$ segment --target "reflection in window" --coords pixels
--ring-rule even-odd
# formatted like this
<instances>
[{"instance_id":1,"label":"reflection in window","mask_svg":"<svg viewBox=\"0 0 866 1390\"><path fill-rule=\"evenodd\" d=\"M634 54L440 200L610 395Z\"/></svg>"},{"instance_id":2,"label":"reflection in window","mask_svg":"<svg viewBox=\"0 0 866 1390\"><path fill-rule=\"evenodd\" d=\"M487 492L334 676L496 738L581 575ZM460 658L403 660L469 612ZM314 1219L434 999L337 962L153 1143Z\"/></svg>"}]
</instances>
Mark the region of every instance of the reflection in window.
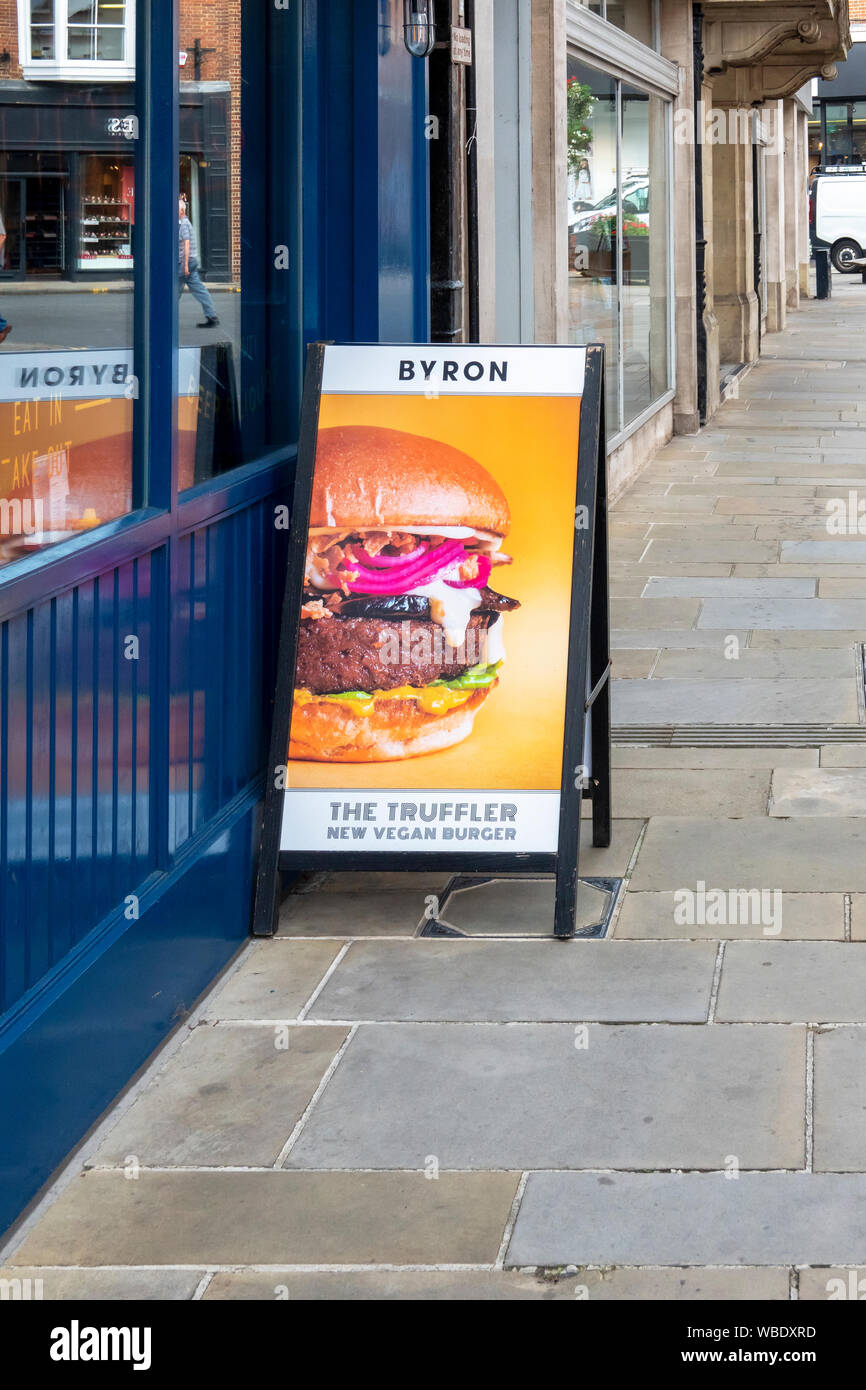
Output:
<instances>
[{"instance_id":1,"label":"reflection in window","mask_svg":"<svg viewBox=\"0 0 866 1390\"><path fill-rule=\"evenodd\" d=\"M55 55L55 39L54 0L30 0L31 5L30 16L30 44L31 56L35 59L53 59Z\"/></svg>"},{"instance_id":2,"label":"reflection in window","mask_svg":"<svg viewBox=\"0 0 866 1390\"><path fill-rule=\"evenodd\" d=\"M179 92L182 132L197 118L200 132L182 153L179 184L177 289L179 342L197 357L199 374L180 380L178 416L179 489L183 490L236 467L285 442L279 398L284 399L284 390L272 391L268 369L268 270L280 262L283 252L263 244L267 162L262 153L270 137L264 125L262 95L272 77L263 46L241 38L241 0L230 0L216 12L204 47L201 38L201 6L193 0L180 0L180 40L185 59L181 66Z\"/></svg>"},{"instance_id":3,"label":"reflection in window","mask_svg":"<svg viewBox=\"0 0 866 1390\"><path fill-rule=\"evenodd\" d=\"M669 388L668 324L667 139L669 103L568 58L568 175L570 339L575 342L601 341L606 345L607 381L607 432L612 437L636 419Z\"/></svg>"},{"instance_id":4,"label":"reflection in window","mask_svg":"<svg viewBox=\"0 0 866 1390\"><path fill-rule=\"evenodd\" d=\"M0 130L26 131L29 149L0 144L0 566L114 520L132 509L132 447L134 406L132 237L134 232L134 143L123 132L122 117L135 112L135 88L123 87L123 104L113 108L94 100L88 83L41 85L26 81L0 82ZM82 5L70 0L68 14L88 17L96 33L104 5ZM32 0L31 16L51 14L46 0ZM29 294L3 293L11 281L25 282ZM122 3L116 12L122 29L125 12ZM118 117L113 130L106 115Z\"/></svg>"},{"instance_id":5,"label":"reflection in window","mask_svg":"<svg viewBox=\"0 0 866 1390\"><path fill-rule=\"evenodd\" d=\"M618 334L616 222L617 187L616 166L616 81L569 57L567 83L568 157L569 291L570 340L577 343L602 342L606 347L607 428L610 435L618 430L617 368Z\"/></svg>"},{"instance_id":6,"label":"reflection in window","mask_svg":"<svg viewBox=\"0 0 866 1390\"><path fill-rule=\"evenodd\" d=\"M666 390L668 379L668 285L667 281L668 235L666 160L666 102L622 83L621 98L622 274L623 426L628 424Z\"/></svg>"}]
</instances>

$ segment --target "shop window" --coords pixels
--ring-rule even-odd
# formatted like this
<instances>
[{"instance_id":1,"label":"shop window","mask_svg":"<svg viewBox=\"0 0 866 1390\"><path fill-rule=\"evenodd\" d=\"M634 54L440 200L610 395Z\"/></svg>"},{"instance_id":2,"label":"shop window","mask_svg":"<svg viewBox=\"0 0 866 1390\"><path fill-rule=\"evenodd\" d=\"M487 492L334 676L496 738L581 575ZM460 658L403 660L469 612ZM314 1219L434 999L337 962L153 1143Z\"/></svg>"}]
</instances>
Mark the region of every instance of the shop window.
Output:
<instances>
[{"instance_id":1,"label":"shop window","mask_svg":"<svg viewBox=\"0 0 866 1390\"><path fill-rule=\"evenodd\" d=\"M844 166L854 162L852 134L848 104L826 104L826 149L825 164L832 166Z\"/></svg>"},{"instance_id":2,"label":"shop window","mask_svg":"<svg viewBox=\"0 0 866 1390\"><path fill-rule=\"evenodd\" d=\"M25 78L36 80L56 79L71 80L92 78L96 71L102 78L117 79L132 78L134 71L134 0L19 0L19 49Z\"/></svg>"},{"instance_id":3,"label":"shop window","mask_svg":"<svg viewBox=\"0 0 866 1390\"><path fill-rule=\"evenodd\" d=\"M277 280L288 281L288 248L266 242L265 208L267 168L264 156L270 137L261 95L268 82L267 55L244 38L239 0L222 6L203 49L199 38L200 6L193 0L180 0L180 38L187 60L180 67L179 99L183 110L185 93L196 80L207 82L209 93L196 99L204 106L200 149L181 158L178 221L178 340L195 374L180 381L177 420L180 492L252 460L285 442L285 423L274 398L282 393L273 381L269 343L271 312L266 277L274 267Z\"/></svg>"},{"instance_id":4,"label":"shop window","mask_svg":"<svg viewBox=\"0 0 866 1390\"><path fill-rule=\"evenodd\" d=\"M602 341L606 347L607 379L607 430L609 440L629 426L668 391L670 384L669 341L668 138L669 102L568 57L568 179L570 340L576 342Z\"/></svg>"},{"instance_id":5,"label":"shop window","mask_svg":"<svg viewBox=\"0 0 866 1390\"><path fill-rule=\"evenodd\" d=\"M0 568L93 532L148 500L133 494L133 423L139 405L133 334L134 294L131 249L133 226L133 142L120 134L106 138L106 153L84 153L57 139L58 148L31 152L0 150ZM104 109L82 92L74 108L54 108L61 119L104 132ZM17 84L0 85L0 130L6 115L21 123L28 113ZM15 295L3 292L10 279L26 280L30 293ZM135 89L127 95L126 111L135 114ZM59 124L45 122L44 131L59 130Z\"/></svg>"}]
</instances>

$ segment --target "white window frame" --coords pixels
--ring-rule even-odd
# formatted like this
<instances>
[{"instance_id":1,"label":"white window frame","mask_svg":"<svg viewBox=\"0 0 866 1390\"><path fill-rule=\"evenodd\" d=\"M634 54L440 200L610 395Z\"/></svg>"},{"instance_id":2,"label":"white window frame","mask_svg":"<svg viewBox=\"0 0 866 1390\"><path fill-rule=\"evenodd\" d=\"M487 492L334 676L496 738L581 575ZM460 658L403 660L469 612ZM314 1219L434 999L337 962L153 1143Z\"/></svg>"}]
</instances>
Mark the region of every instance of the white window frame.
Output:
<instances>
[{"instance_id":1,"label":"white window frame","mask_svg":"<svg viewBox=\"0 0 866 1390\"><path fill-rule=\"evenodd\" d=\"M63 57L67 50L68 0L53 0L54 10L55 57L51 59L34 59L31 55L31 0L18 0L18 26L19 58L25 80L52 81L135 80L135 0L126 0L125 22L124 26L126 59L122 62L93 59L70 60Z\"/></svg>"}]
</instances>

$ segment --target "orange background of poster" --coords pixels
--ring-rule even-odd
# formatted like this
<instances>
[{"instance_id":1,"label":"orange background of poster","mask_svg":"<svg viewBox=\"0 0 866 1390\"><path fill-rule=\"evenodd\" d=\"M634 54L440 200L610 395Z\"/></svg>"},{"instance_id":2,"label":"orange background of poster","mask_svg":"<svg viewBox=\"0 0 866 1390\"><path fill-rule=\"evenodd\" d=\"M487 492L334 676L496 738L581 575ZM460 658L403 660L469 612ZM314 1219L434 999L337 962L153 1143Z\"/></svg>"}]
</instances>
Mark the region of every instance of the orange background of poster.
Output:
<instances>
[{"instance_id":1,"label":"orange background of poster","mask_svg":"<svg viewBox=\"0 0 866 1390\"><path fill-rule=\"evenodd\" d=\"M502 549L513 557L513 564L493 569L489 586L519 600L522 608L502 615L505 657L498 684L477 714L473 731L464 742L441 752L391 762L356 764L291 760L288 781L293 788L560 790L575 507L576 467L580 401L577 397L394 396L322 395L319 428L353 424L373 424L439 439L471 455L498 481L510 505L512 523Z\"/></svg>"}]
</instances>

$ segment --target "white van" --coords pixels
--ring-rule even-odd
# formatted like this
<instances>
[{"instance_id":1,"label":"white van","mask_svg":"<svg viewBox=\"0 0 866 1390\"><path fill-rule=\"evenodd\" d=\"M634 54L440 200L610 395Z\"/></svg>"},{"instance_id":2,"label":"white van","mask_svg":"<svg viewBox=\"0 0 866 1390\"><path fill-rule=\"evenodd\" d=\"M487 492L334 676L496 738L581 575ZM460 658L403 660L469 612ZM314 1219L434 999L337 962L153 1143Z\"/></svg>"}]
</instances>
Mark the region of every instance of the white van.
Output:
<instances>
[{"instance_id":1,"label":"white van","mask_svg":"<svg viewBox=\"0 0 866 1390\"><path fill-rule=\"evenodd\" d=\"M815 179L810 190L810 231L813 247L830 249L833 266L839 271L850 271L858 269L850 263L856 258L863 256L866 245L866 171L820 174Z\"/></svg>"}]
</instances>

